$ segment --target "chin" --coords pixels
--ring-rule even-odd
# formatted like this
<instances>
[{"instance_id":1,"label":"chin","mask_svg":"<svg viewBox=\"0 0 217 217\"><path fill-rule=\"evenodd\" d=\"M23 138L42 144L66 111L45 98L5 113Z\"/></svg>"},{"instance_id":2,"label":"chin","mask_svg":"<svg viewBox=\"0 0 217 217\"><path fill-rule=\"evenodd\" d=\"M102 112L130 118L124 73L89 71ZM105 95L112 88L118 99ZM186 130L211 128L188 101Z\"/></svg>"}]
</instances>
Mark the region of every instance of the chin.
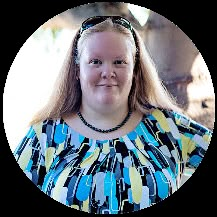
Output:
<instances>
[{"instance_id":1,"label":"chin","mask_svg":"<svg viewBox=\"0 0 217 217\"><path fill-rule=\"evenodd\" d=\"M111 107L114 103L115 105L115 100L104 100L99 103L102 105L107 105L107 106L111 105Z\"/></svg>"},{"instance_id":2,"label":"chin","mask_svg":"<svg viewBox=\"0 0 217 217\"><path fill-rule=\"evenodd\" d=\"M111 105L112 105L116 103L116 98L112 97L104 97L102 98L97 102L102 105L108 105L106 106Z\"/></svg>"}]
</instances>

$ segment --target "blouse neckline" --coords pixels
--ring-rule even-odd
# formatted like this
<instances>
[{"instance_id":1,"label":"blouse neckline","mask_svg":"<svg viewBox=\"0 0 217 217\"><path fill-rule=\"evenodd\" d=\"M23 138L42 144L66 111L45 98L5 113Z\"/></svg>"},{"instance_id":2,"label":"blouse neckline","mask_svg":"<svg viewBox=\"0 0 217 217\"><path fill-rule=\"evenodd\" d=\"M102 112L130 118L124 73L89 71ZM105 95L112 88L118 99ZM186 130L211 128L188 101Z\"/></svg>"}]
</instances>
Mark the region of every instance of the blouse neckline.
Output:
<instances>
[{"instance_id":1,"label":"blouse neckline","mask_svg":"<svg viewBox=\"0 0 217 217\"><path fill-rule=\"evenodd\" d=\"M150 114L148 115L144 114L140 122L136 125L134 129L129 132L128 133L121 136L110 139L95 139L85 136L77 131L70 127L62 117L60 119L60 123L63 123L63 125L67 126L67 127L70 131L70 133L74 132L76 134L85 138L89 140L98 142L103 143L108 141L121 140L126 137L132 137L129 135L131 135L135 133L137 134L138 131L141 126L141 125L145 118L145 116L149 116Z\"/></svg>"}]
</instances>

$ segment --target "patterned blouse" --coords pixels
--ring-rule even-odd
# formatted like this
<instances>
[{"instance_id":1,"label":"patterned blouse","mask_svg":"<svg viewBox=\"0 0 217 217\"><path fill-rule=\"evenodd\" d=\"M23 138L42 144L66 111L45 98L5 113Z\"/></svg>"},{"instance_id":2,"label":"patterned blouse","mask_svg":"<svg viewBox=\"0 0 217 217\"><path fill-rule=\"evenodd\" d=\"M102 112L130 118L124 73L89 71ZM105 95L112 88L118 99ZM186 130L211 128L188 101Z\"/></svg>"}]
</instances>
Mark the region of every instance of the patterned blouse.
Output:
<instances>
[{"instance_id":1,"label":"patterned blouse","mask_svg":"<svg viewBox=\"0 0 217 217\"><path fill-rule=\"evenodd\" d=\"M196 169L205 155L212 136L212 131L183 115L172 111L156 108L149 114L144 116L141 122L137 125L135 129L127 134L118 138L109 140L96 140L88 138L75 131L61 118L54 120L47 120L35 125L31 126L27 133L13 153L19 165L29 179L42 191L47 195L57 201L65 205L78 210L90 213L101 214L114 214L127 213L140 210L155 204L163 200L176 191L180 186L180 180L185 167Z\"/></svg>"}]
</instances>

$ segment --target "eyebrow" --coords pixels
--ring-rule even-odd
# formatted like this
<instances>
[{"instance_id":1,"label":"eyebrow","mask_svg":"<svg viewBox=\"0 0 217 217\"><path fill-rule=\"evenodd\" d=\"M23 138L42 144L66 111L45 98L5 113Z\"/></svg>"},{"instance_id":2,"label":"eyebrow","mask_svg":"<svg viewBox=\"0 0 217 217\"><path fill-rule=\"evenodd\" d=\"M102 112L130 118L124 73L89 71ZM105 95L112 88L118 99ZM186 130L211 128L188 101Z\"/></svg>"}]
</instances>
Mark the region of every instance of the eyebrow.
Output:
<instances>
[{"instance_id":1,"label":"eyebrow","mask_svg":"<svg viewBox=\"0 0 217 217\"><path fill-rule=\"evenodd\" d=\"M125 54L121 55L119 55L114 58L127 58L127 55Z\"/></svg>"}]
</instances>

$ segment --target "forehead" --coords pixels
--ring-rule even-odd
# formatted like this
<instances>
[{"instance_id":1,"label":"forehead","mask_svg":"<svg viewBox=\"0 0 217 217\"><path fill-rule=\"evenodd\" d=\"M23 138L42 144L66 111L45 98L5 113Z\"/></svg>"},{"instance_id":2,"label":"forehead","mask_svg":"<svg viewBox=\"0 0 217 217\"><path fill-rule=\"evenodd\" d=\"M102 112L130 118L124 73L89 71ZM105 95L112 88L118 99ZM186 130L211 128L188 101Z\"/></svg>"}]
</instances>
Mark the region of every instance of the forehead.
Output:
<instances>
[{"instance_id":1,"label":"forehead","mask_svg":"<svg viewBox=\"0 0 217 217\"><path fill-rule=\"evenodd\" d=\"M127 53L131 51L132 53L132 44L130 40L126 35L116 32L108 31L104 31L106 32L97 32L90 35L85 39L83 45L82 45L86 52L90 51L91 52L114 52Z\"/></svg>"}]
</instances>

